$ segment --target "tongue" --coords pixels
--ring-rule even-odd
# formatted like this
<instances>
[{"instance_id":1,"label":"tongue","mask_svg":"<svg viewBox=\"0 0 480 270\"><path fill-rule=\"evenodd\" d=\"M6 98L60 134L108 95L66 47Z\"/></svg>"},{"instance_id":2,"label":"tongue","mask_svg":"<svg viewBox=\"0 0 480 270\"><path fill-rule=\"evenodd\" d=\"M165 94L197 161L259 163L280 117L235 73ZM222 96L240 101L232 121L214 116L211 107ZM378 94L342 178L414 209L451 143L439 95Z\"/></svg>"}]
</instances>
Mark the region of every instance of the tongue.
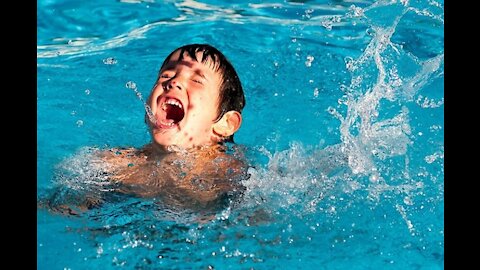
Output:
<instances>
[{"instance_id":1,"label":"tongue","mask_svg":"<svg viewBox=\"0 0 480 270\"><path fill-rule=\"evenodd\" d=\"M166 110L166 119L169 120L173 120L174 123L177 123L183 119L184 115L184 113L182 109L177 106L171 105L167 105Z\"/></svg>"}]
</instances>

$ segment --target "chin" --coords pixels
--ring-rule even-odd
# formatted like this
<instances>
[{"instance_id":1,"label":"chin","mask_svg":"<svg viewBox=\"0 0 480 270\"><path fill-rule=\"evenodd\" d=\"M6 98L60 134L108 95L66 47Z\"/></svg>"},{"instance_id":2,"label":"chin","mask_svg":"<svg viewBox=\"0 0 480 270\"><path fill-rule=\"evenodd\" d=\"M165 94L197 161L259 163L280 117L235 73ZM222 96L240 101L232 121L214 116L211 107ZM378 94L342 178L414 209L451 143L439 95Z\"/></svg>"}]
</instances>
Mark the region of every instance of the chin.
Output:
<instances>
[{"instance_id":1,"label":"chin","mask_svg":"<svg viewBox=\"0 0 480 270\"><path fill-rule=\"evenodd\" d=\"M191 146L183 144L180 142L166 138L162 137L164 138L154 138L153 142L158 148L164 150L168 152L174 152L179 151L183 149L187 149L191 147Z\"/></svg>"}]
</instances>

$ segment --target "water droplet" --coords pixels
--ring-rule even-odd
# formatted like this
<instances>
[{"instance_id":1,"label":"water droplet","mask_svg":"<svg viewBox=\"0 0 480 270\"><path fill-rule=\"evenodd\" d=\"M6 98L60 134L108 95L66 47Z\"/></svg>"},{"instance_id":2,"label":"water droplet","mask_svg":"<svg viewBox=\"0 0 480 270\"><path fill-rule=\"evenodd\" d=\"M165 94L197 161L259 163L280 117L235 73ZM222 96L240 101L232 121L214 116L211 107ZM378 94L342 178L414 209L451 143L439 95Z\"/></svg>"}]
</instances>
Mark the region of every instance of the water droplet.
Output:
<instances>
[{"instance_id":1,"label":"water droplet","mask_svg":"<svg viewBox=\"0 0 480 270\"><path fill-rule=\"evenodd\" d=\"M367 28L369 29L366 29L366 33L368 36L372 36L372 38L375 34L375 30L371 28Z\"/></svg>"},{"instance_id":2,"label":"water droplet","mask_svg":"<svg viewBox=\"0 0 480 270\"><path fill-rule=\"evenodd\" d=\"M410 197L406 196L404 199L404 203L407 205L413 205L413 203Z\"/></svg>"},{"instance_id":3,"label":"water droplet","mask_svg":"<svg viewBox=\"0 0 480 270\"><path fill-rule=\"evenodd\" d=\"M326 28L326 29L330 31L332 28L332 22L327 20L325 20L321 22L321 25Z\"/></svg>"},{"instance_id":4,"label":"water droplet","mask_svg":"<svg viewBox=\"0 0 480 270\"><path fill-rule=\"evenodd\" d=\"M351 71L350 72L354 71L356 67L355 64L355 63L352 57L345 57L344 61L345 61L346 66L347 70Z\"/></svg>"},{"instance_id":5,"label":"water droplet","mask_svg":"<svg viewBox=\"0 0 480 270\"><path fill-rule=\"evenodd\" d=\"M145 110L147 114L148 119L154 124L156 124L156 119L150 107L146 103L143 99L143 97L141 93L138 90L135 82L131 81L128 81L125 86L127 87L125 88L131 89L133 90L135 94L138 98L143 104Z\"/></svg>"},{"instance_id":6,"label":"water droplet","mask_svg":"<svg viewBox=\"0 0 480 270\"><path fill-rule=\"evenodd\" d=\"M82 120L78 120L76 123L77 127L79 127L83 126L84 122Z\"/></svg>"},{"instance_id":7,"label":"water droplet","mask_svg":"<svg viewBox=\"0 0 480 270\"><path fill-rule=\"evenodd\" d=\"M90 94L90 90L88 89L86 89L85 92L86 95L89 95Z\"/></svg>"},{"instance_id":8,"label":"water droplet","mask_svg":"<svg viewBox=\"0 0 480 270\"><path fill-rule=\"evenodd\" d=\"M305 64L307 67L311 67L312 63L314 59L314 57L310 55L308 55L307 58L306 62L305 60Z\"/></svg>"},{"instance_id":9,"label":"water droplet","mask_svg":"<svg viewBox=\"0 0 480 270\"><path fill-rule=\"evenodd\" d=\"M379 177L377 176L379 175L373 174L370 176L370 180L373 184L374 183L378 182Z\"/></svg>"},{"instance_id":10,"label":"water droplet","mask_svg":"<svg viewBox=\"0 0 480 270\"><path fill-rule=\"evenodd\" d=\"M128 81L125 86L126 86L126 88L132 89L136 89L137 87L136 88L136 83L132 81Z\"/></svg>"},{"instance_id":11,"label":"water droplet","mask_svg":"<svg viewBox=\"0 0 480 270\"><path fill-rule=\"evenodd\" d=\"M348 17L363 17L364 15L364 10L362 8L358 7L354 6L356 5L351 5L349 8L349 12L347 14Z\"/></svg>"},{"instance_id":12,"label":"water droplet","mask_svg":"<svg viewBox=\"0 0 480 270\"><path fill-rule=\"evenodd\" d=\"M107 65L112 65L117 64L117 60L116 59L112 57L108 57L108 58L103 59L103 63Z\"/></svg>"}]
</instances>

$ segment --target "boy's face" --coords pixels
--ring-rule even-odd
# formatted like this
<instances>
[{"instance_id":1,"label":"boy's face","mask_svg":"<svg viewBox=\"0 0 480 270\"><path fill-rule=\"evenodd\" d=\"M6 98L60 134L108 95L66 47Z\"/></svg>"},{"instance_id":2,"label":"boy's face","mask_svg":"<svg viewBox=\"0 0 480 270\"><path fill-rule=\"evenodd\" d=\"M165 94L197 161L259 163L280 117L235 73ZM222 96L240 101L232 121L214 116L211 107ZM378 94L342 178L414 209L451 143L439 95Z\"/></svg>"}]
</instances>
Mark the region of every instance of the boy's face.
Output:
<instances>
[{"instance_id":1,"label":"boy's face","mask_svg":"<svg viewBox=\"0 0 480 270\"><path fill-rule=\"evenodd\" d=\"M194 146L207 145L214 143L217 139L213 130L214 121L218 118L219 96L219 91L221 83L221 75L214 70L214 63L209 59L204 63L200 62L204 52L197 52L196 56L199 62L189 57L186 52L180 61L180 51L176 51L161 70L157 81L149 98L148 103L156 120L156 124L149 122L150 129L154 142L162 146L176 145L185 148L189 148Z\"/></svg>"}]
</instances>

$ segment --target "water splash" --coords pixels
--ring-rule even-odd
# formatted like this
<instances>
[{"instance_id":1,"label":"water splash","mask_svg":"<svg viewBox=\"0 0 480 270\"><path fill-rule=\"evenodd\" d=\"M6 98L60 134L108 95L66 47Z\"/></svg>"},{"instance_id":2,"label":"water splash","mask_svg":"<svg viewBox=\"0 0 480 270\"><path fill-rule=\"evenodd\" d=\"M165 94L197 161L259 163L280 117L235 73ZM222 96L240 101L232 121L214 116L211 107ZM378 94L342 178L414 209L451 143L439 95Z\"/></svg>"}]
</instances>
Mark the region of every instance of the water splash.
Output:
<instances>
[{"instance_id":1,"label":"water splash","mask_svg":"<svg viewBox=\"0 0 480 270\"><path fill-rule=\"evenodd\" d=\"M418 103L423 108L437 108L443 105L443 98L438 102L420 95L415 99L419 92L427 86L434 78L443 76L443 64L444 56L443 52L423 61L392 40L397 28L407 13L414 11L409 5L409 1L402 1L403 8L388 26L379 26L370 19L371 26L367 32L372 38L362 54L358 58L345 57L346 68L351 73L351 81L349 86L343 86L344 95L340 100L337 108L330 107L328 111L340 121L341 148L348 161L348 165L353 174L351 177L358 180L368 192L368 198L377 202L382 198L382 194L404 194L408 199L406 205L411 205L411 195L424 188L424 183L413 178L409 172L411 168L411 161L409 149L415 143L410 122L412 116L411 103ZM410 64L408 71L414 70L414 74L409 76L404 67L405 62ZM396 176L391 171L391 166L397 166L399 171ZM433 160L432 155L424 159L428 162ZM368 10L374 9L376 5L371 5ZM390 5L385 2L380 2L384 5ZM406 213L406 208L400 212ZM424 16L431 17L425 12Z\"/></svg>"},{"instance_id":2,"label":"water splash","mask_svg":"<svg viewBox=\"0 0 480 270\"><path fill-rule=\"evenodd\" d=\"M135 82L131 81L128 81L125 86L127 88L132 90L140 101L141 101L144 106L146 112L148 117L149 121L155 125L157 124L157 121L155 115L154 115L150 106L146 104L141 93L138 90Z\"/></svg>"},{"instance_id":3,"label":"water splash","mask_svg":"<svg viewBox=\"0 0 480 270\"><path fill-rule=\"evenodd\" d=\"M384 199L395 198L393 205L398 203L407 205L400 213L406 213L414 203L415 194L421 193L425 186L422 180L415 179L417 171L413 171L411 147L416 141L410 122L416 108L410 105L417 103L423 108L437 108L443 106L443 98L438 101L417 94L436 78L443 76L443 52L423 61L404 48L401 43L396 43L396 32L399 25L410 18L405 14L415 12L408 1L401 1L401 5L382 1L364 9L352 6L345 16L331 17L336 20L324 21L322 25L328 29L331 25L326 22L354 22L354 18L364 18L370 26L367 31L371 39L361 55L357 57L345 57L346 70L351 74L350 84L340 86L344 95L338 100L338 104L329 107L328 112L339 121L340 143L323 148L309 149L298 143L290 143L288 150L272 152L262 148L256 150L267 160L265 168L259 167L251 168L249 172L252 177L243 183L247 187L245 205L262 205L274 212L285 209L298 215L310 212L321 211L334 213L341 208L342 203L337 200L344 195L356 193L351 200L364 200L375 203L382 203ZM379 24L369 17L378 14L372 10L385 6L391 6L399 10L387 25ZM425 157L425 162L429 164L441 156L438 154ZM313 58L307 57L306 66L310 68ZM433 18L425 11L420 15ZM417 166L418 160L414 160Z\"/></svg>"},{"instance_id":4,"label":"water splash","mask_svg":"<svg viewBox=\"0 0 480 270\"><path fill-rule=\"evenodd\" d=\"M343 189L346 193L358 188L357 183L351 182L345 170L348 169L346 158L340 151L339 145L329 146L323 149L307 147L298 142L292 142L287 150L271 152L264 147L257 149L259 155L267 156L268 162L266 167L249 168L250 178L242 182L246 189L241 207L250 209L260 207L271 214L276 215L283 209L294 215L301 216L317 212L318 210L327 212L336 207L331 201L331 197L338 192L338 188ZM343 186L337 186L340 182Z\"/></svg>"}]
</instances>

